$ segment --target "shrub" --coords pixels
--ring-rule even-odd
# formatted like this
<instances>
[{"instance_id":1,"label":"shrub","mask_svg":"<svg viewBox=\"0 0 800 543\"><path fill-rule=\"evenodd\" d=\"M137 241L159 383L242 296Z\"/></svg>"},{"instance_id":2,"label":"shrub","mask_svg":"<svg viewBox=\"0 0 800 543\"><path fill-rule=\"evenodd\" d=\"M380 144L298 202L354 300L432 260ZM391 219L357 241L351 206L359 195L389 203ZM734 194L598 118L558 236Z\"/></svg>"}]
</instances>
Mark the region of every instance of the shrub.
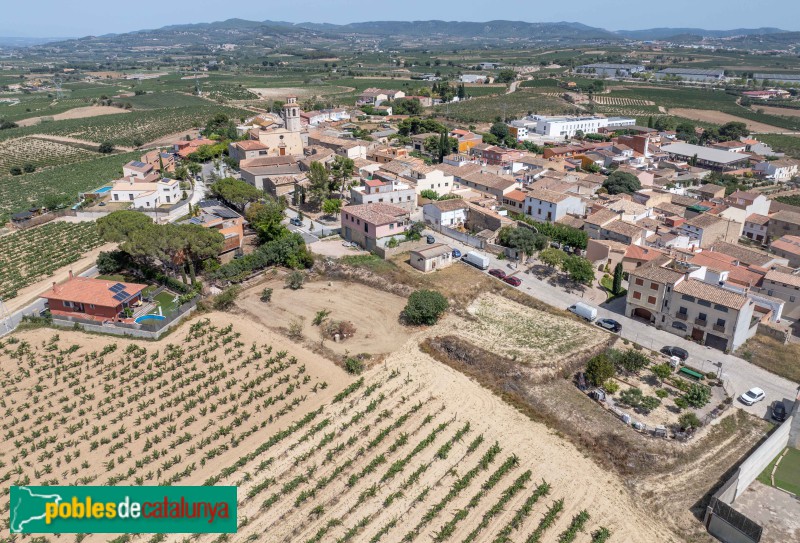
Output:
<instances>
[{"instance_id":1,"label":"shrub","mask_svg":"<svg viewBox=\"0 0 800 543\"><path fill-rule=\"evenodd\" d=\"M388 248L394 248L398 247L400 243L396 238L392 237L386 244L387 249Z\"/></svg>"},{"instance_id":2,"label":"shrub","mask_svg":"<svg viewBox=\"0 0 800 543\"><path fill-rule=\"evenodd\" d=\"M347 357L344 362L345 369L348 373L356 375L360 374L364 369L364 365L362 361L357 358L353 357Z\"/></svg>"},{"instance_id":3,"label":"shrub","mask_svg":"<svg viewBox=\"0 0 800 543\"><path fill-rule=\"evenodd\" d=\"M291 289L294 290L300 289L304 283L305 279L305 274L298 270L294 270L287 275L285 281L286 286Z\"/></svg>"},{"instance_id":4,"label":"shrub","mask_svg":"<svg viewBox=\"0 0 800 543\"><path fill-rule=\"evenodd\" d=\"M324 309L316 312L315 316L312 322L313 326L320 326L327 318L330 313L330 310Z\"/></svg>"},{"instance_id":5,"label":"shrub","mask_svg":"<svg viewBox=\"0 0 800 543\"><path fill-rule=\"evenodd\" d=\"M9 171L11 175L15 176L20 175L23 173L21 168L16 166L11 168L10 169Z\"/></svg>"},{"instance_id":6,"label":"shrub","mask_svg":"<svg viewBox=\"0 0 800 543\"><path fill-rule=\"evenodd\" d=\"M661 401L659 398L652 396L644 396L641 400L639 407L639 409L647 413L657 408L661 405Z\"/></svg>"},{"instance_id":7,"label":"shrub","mask_svg":"<svg viewBox=\"0 0 800 543\"><path fill-rule=\"evenodd\" d=\"M325 335L333 339L338 334L341 340L354 336L356 328L352 322L348 321L338 321L330 320L325 324L324 331Z\"/></svg>"},{"instance_id":8,"label":"shrub","mask_svg":"<svg viewBox=\"0 0 800 543\"><path fill-rule=\"evenodd\" d=\"M115 149L114 148L113 144L109 142L104 142L99 145L98 150L101 154L108 154L113 153Z\"/></svg>"},{"instance_id":9,"label":"shrub","mask_svg":"<svg viewBox=\"0 0 800 543\"><path fill-rule=\"evenodd\" d=\"M672 374L672 368L667 364L659 364L652 367L651 370L655 376L659 379L660 383L663 384L663 381Z\"/></svg>"},{"instance_id":10,"label":"shrub","mask_svg":"<svg viewBox=\"0 0 800 543\"><path fill-rule=\"evenodd\" d=\"M687 401L684 397L679 397L674 400L675 405L680 409L685 409L689 407L689 405Z\"/></svg>"},{"instance_id":11,"label":"shrub","mask_svg":"<svg viewBox=\"0 0 800 543\"><path fill-rule=\"evenodd\" d=\"M271 297L273 292L273 288L264 288L261 293L260 298L261 301L266 303L271 301Z\"/></svg>"},{"instance_id":12,"label":"shrub","mask_svg":"<svg viewBox=\"0 0 800 543\"><path fill-rule=\"evenodd\" d=\"M621 402L631 407L636 408L640 406L643 398L643 394L641 390L637 388L630 388L621 392L619 398Z\"/></svg>"},{"instance_id":13,"label":"shrub","mask_svg":"<svg viewBox=\"0 0 800 543\"><path fill-rule=\"evenodd\" d=\"M637 373L650 363L650 359L644 354L635 350L618 351L614 350L609 353L616 366L630 373Z\"/></svg>"},{"instance_id":14,"label":"shrub","mask_svg":"<svg viewBox=\"0 0 800 543\"><path fill-rule=\"evenodd\" d=\"M420 290L413 293L409 296L407 304L403 311L402 315L408 324L419 325L432 325L437 322L442 313L447 310L449 304L446 299L441 293L431 290Z\"/></svg>"},{"instance_id":15,"label":"shrub","mask_svg":"<svg viewBox=\"0 0 800 543\"><path fill-rule=\"evenodd\" d=\"M694 383L690 385L689 390L685 393L684 397L689 406L696 408L700 408L708 404L710 400L711 392L709 388L698 383Z\"/></svg>"},{"instance_id":16,"label":"shrub","mask_svg":"<svg viewBox=\"0 0 800 543\"><path fill-rule=\"evenodd\" d=\"M234 304L241 290L241 287L235 285L227 288L214 298L213 303L214 309L224 311L230 309Z\"/></svg>"},{"instance_id":17,"label":"shrub","mask_svg":"<svg viewBox=\"0 0 800 543\"><path fill-rule=\"evenodd\" d=\"M701 426L701 422L695 413L691 412L687 412L679 416L678 422L681 428L685 430L696 428L698 428Z\"/></svg>"},{"instance_id":18,"label":"shrub","mask_svg":"<svg viewBox=\"0 0 800 543\"><path fill-rule=\"evenodd\" d=\"M303 325L301 319L292 319L288 325L288 335L291 339L295 340L299 340L303 338Z\"/></svg>"},{"instance_id":19,"label":"shrub","mask_svg":"<svg viewBox=\"0 0 800 543\"><path fill-rule=\"evenodd\" d=\"M665 389L659 389L655 391L656 396L659 398L663 399L669 396L669 392Z\"/></svg>"},{"instance_id":20,"label":"shrub","mask_svg":"<svg viewBox=\"0 0 800 543\"><path fill-rule=\"evenodd\" d=\"M610 379L605 381L602 388L609 394L613 394L612 395L618 391L620 387L618 383Z\"/></svg>"},{"instance_id":21,"label":"shrub","mask_svg":"<svg viewBox=\"0 0 800 543\"><path fill-rule=\"evenodd\" d=\"M585 374L587 379L595 386L599 386L603 383L607 382L615 373L615 369L613 364L609 358L604 352L590 359L587 364L587 368Z\"/></svg>"}]
</instances>

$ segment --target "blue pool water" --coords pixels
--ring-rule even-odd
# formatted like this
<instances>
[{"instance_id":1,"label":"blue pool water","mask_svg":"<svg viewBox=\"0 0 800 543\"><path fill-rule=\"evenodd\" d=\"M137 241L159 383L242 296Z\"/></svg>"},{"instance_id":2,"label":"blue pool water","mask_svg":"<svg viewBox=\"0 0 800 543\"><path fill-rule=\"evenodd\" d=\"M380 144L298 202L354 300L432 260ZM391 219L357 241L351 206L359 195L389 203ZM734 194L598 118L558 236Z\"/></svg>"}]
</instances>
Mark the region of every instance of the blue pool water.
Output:
<instances>
[{"instance_id":1,"label":"blue pool water","mask_svg":"<svg viewBox=\"0 0 800 543\"><path fill-rule=\"evenodd\" d=\"M95 194L103 194L108 192L112 190L113 187L109 186L105 187L103 187L95 191Z\"/></svg>"},{"instance_id":2,"label":"blue pool water","mask_svg":"<svg viewBox=\"0 0 800 543\"><path fill-rule=\"evenodd\" d=\"M147 314L149 315L144 315L135 319L135 323L144 324L154 321L160 321L165 320L165 316L153 314Z\"/></svg>"}]
</instances>

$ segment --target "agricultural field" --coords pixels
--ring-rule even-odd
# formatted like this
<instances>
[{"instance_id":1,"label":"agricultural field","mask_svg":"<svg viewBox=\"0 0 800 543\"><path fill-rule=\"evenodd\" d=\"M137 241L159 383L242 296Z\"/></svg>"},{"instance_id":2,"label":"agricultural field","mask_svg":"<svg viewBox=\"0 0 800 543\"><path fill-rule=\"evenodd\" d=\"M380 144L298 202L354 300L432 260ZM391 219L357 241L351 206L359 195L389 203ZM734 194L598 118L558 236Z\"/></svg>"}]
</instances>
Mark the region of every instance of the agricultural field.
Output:
<instances>
[{"instance_id":1,"label":"agricultural field","mask_svg":"<svg viewBox=\"0 0 800 543\"><path fill-rule=\"evenodd\" d=\"M564 114L580 112L580 108L557 97L548 96L544 93L521 89L514 93L492 96L480 97L457 103L437 106L433 109L439 115L448 119L464 123L494 122L497 117L518 118L526 115L530 112L541 114Z\"/></svg>"},{"instance_id":2,"label":"agricultural field","mask_svg":"<svg viewBox=\"0 0 800 543\"><path fill-rule=\"evenodd\" d=\"M52 205L52 203L70 204L77 201L79 193L94 189L122 175L122 165L141 156L141 153L132 152L105 156L87 161L57 166L44 170L12 177L6 176L0 178L0 224L7 222L10 214L35 206Z\"/></svg>"},{"instance_id":3,"label":"agricultural field","mask_svg":"<svg viewBox=\"0 0 800 543\"><path fill-rule=\"evenodd\" d=\"M786 153L789 157L800 158L800 136L769 134L760 134L758 139L771 146L776 151Z\"/></svg>"},{"instance_id":4,"label":"agricultural field","mask_svg":"<svg viewBox=\"0 0 800 543\"><path fill-rule=\"evenodd\" d=\"M601 541L679 541L659 520L643 511L618 477L596 466L588 457L546 427L532 421L471 380L422 354L413 338L379 365L359 377L349 376L332 363L253 322L233 315L212 313L194 319L158 343L96 338L76 331L44 329L22 331L0 341L0 366L4 367L2 406L12 412L5 424L1 458L9 484L173 484L238 485L239 526L236 541L255 541L267 534L275 542L380 541ZM131 535L130 542L179 542L185 535L159 536ZM216 534L191 536L202 543L218 541ZM109 535L87 535L83 542L108 541ZM73 541L72 535L51 540Z\"/></svg>"},{"instance_id":5,"label":"agricultural field","mask_svg":"<svg viewBox=\"0 0 800 543\"><path fill-rule=\"evenodd\" d=\"M41 226L13 233L0 237L0 299L13 299L19 290L51 275L57 270L79 260L83 254L103 244L101 239L93 222L70 223L66 222L51 222Z\"/></svg>"},{"instance_id":6,"label":"agricultural field","mask_svg":"<svg viewBox=\"0 0 800 543\"><path fill-rule=\"evenodd\" d=\"M627 98L614 97L598 95L593 97L593 101L600 105L621 106L652 106L656 104L650 100Z\"/></svg>"},{"instance_id":7,"label":"agricultural field","mask_svg":"<svg viewBox=\"0 0 800 543\"><path fill-rule=\"evenodd\" d=\"M0 142L0 178L8 176L11 168L17 167L21 168L27 164L33 165L37 169L89 160L100 156L99 154L82 148L62 143L31 137L24 137Z\"/></svg>"}]
</instances>

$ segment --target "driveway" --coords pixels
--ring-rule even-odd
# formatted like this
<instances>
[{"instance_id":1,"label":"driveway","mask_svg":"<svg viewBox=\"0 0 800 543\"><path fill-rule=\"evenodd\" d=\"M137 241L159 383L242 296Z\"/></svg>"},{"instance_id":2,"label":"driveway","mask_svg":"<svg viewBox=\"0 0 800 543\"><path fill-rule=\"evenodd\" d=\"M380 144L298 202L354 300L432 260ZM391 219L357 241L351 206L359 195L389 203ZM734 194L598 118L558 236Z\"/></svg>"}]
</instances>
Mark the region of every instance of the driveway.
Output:
<instances>
[{"instance_id":1,"label":"driveway","mask_svg":"<svg viewBox=\"0 0 800 543\"><path fill-rule=\"evenodd\" d=\"M722 378L727 381L727 389L737 397L755 385L766 391L766 400L749 407L735 399L734 405L760 417L767 418L770 404L776 400L782 400L789 410L798 394L798 384L773 374L738 357L690 341L664 330L660 330L642 321L625 316L625 299L618 299L609 304L598 304L593 288L566 290L538 277L521 264L517 270L508 260L500 260L494 255L480 251L490 258L490 268L499 268L520 278L522 283L518 289L527 294L554 307L564 309L579 301L598 306L598 318L612 318L622 324L621 337L639 344L656 352L668 345L681 347L689 352L688 364L703 371L717 371L716 363L721 362ZM437 232L429 232L440 241L460 250L462 254L475 249Z\"/></svg>"},{"instance_id":2,"label":"driveway","mask_svg":"<svg viewBox=\"0 0 800 543\"><path fill-rule=\"evenodd\" d=\"M289 220L298 216L294 210L287 208L284 212L286 217L282 222L290 231L301 234L306 244L313 244L321 240L320 238L310 232L310 226L311 220L305 217L302 219L303 225L301 226L296 226L290 223Z\"/></svg>"}]
</instances>

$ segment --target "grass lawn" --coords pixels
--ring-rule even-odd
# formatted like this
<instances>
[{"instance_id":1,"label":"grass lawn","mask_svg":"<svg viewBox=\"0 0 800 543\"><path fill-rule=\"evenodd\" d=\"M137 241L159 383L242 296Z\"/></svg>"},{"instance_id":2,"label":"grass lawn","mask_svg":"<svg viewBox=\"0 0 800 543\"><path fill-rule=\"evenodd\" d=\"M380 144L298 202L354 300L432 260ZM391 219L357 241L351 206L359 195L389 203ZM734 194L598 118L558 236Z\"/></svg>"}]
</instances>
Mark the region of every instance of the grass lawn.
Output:
<instances>
[{"instance_id":1,"label":"grass lawn","mask_svg":"<svg viewBox=\"0 0 800 543\"><path fill-rule=\"evenodd\" d=\"M173 301L177 295L169 291L165 291L155 296L154 300L161 306L162 312L163 315L167 316L174 312L179 306L178 303Z\"/></svg>"},{"instance_id":2,"label":"grass lawn","mask_svg":"<svg viewBox=\"0 0 800 543\"><path fill-rule=\"evenodd\" d=\"M785 345L776 340L760 334L756 334L739 349L736 354L742 358L773 373L796 382L800 382L800 366L797 362L800 357L800 345L791 343Z\"/></svg>"},{"instance_id":3,"label":"grass lawn","mask_svg":"<svg viewBox=\"0 0 800 543\"><path fill-rule=\"evenodd\" d=\"M775 480L776 486L794 494L800 497L800 450L789 448L781 461L775 474Z\"/></svg>"}]
</instances>

